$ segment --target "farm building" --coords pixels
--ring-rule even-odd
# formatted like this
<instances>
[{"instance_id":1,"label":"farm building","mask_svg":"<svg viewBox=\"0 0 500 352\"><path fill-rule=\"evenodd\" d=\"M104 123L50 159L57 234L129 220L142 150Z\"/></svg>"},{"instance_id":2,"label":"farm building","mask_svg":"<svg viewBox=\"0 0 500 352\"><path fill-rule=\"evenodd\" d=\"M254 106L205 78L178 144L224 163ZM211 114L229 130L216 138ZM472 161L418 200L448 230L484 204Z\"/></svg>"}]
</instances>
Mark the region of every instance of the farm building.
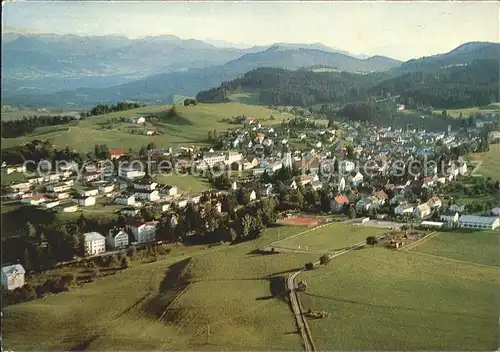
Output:
<instances>
[{"instance_id":1,"label":"farm building","mask_svg":"<svg viewBox=\"0 0 500 352\"><path fill-rule=\"evenodd\" d=\"M14 264L16 265L11 265L2 267L1 278L2 288L6 290L13 290L20 287L24 286L25 282L25 270L22 265L18 264Z\"/></svg>"},{"instance_id":2,"label":"farm building","mask_svg":"<svg viewBox=\"0 0 500 352\"><path fill-rule=\"evenodd\" d=\"M478 229L494 230L500 226L500 217L487 217L471 215L462 215L458 220L459 227L463 228Z\"/></svg>"}]
</instances>

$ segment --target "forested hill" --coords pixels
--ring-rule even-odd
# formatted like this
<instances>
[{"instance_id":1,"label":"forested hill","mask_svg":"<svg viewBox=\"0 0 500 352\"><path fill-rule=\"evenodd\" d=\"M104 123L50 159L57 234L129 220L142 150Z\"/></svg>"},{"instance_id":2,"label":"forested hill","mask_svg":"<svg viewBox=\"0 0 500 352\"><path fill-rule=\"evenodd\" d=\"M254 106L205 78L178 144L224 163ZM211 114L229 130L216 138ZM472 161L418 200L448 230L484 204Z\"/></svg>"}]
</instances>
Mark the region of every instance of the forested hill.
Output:
<instances>
[{"instance_id":1,"label":"forested hill","mask_svg":"<svg viewBox=\"0 0 500 352\"><path fill-rule=\"evenodd\" d=\"M227 100L228 96L234 92L247 89L256 89L260 90L259 100L264 104L273 105L293 105L306 106L317 103L339 102L344 103L349 101L362 99L366 97L367 88L374 85L373 76L352 74L345 72L315 72L308 70L300 70L294 71L277 68L258 68L247 73L241 78L222 83L220 87L201 92L197 95L197 99L202 102L222 102Z\"/></svg>"},{"instance_id":2,"label":"forested hill","mask_svg":"<svg viewBox=\"0 0 500 352\"><path fill-rule=\"evenodd\" d=\"M386 96L387 94L400 95L401 102L411 105L421 105L439 108L450 108L489 104L490 102L499 100L499 60L488 60L475 61L466 65L435 69L423 70L405 74L392 78L388 75L381 73L364 75L342 72L315 72L308 70L300 70L294 71L276 68L259 68L246 73L243 77L222 83L219 87L200 92L196 98L202 102L222 102L228 100L228 96L235 92L244 91L260 91L259 99L262 104L271 105L287 105L306 106L329 103L343 104L349 102L364 100L370 97Z\"/></svg>"},{"instance_id":3,"label":"forested hill","mask_svg":"<svg viewBox=\"0 0 500 352\"><path fill-rule=\"evenodd\" d=\"M499 101L499 71L500 61L496 59L485 59L483 60L476 60L468 64L436 69L432 69L413 72L386 80L371 89L372 95L379 95L389 92L399 94L401 102L410 105L420 105L444 108L458 108L485 105L495 101Z\"/></svg>"}]
</instances>

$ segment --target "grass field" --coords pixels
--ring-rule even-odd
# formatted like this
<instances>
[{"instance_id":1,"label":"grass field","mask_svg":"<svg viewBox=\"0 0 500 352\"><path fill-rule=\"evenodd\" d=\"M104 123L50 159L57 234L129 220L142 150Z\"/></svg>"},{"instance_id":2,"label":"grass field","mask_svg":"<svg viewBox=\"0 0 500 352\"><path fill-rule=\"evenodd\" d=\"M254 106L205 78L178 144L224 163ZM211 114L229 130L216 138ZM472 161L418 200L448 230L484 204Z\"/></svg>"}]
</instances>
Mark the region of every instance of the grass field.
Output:
<instances>
[{"instance_id":1,"label":"grass field","mask_svg":"<svg viewBox=\"0 0 500 352\"><path fill-rule=\"evenodd\" d=\"M80 151L92 151L95 144L106 144L111 148L130 148L137 150L142 146L153 142L158 146L167 147L171 145L186 144L196 144L205 142L209 130L215 130L223 131L235 126L221 122L222 119L239 115L254 116L261 119L268 119L272 114L276 119L264 121L263 124L279 124L285 118L292 117L288 114L263 107L253 106L235 102L219 104L200 104L196 106L189 106L177 105L176 108L182 118L167 122L157 122L147 127L164 134L153 136L140 135L126 132L132 128L141 128L130 123L118 123L114 125L112 130L103 130L102 125L113 118L142 116L152 114L160 114L168 110L171 106L152 106L88 118L77 125L68 127L54 126L45 130L41 134L36 131L34 135L25 136L16 138L2 138L2 149L28 142L34 139L49 139L55 146L64 147L68 145Z\"/></svg>"},{"instance_id":2,"label":"grass field","mask_svg":"<svg viewBox=\"0 0 500 352\"><path fill-rule=\"evenodd\" d=\"M368 227L356 225L340 224L334 223L324 227L295 237L282 240L272 244L281 247L295 249L299 248L313 250L336 251L348 246L364 241L368 236L382 233L384 230L377 228Z\"/></svg>"},{"instance_id":3,"label":"grass field","mask_svg":"<svg viewBox=\"0 0 500 352\"><path fill-rule=\"evenodd\" d=\"M232 246L225 245L197 251L191 247L180 247L172 252L168 259L132 267L124 272L90 283L79 289L40 300L7 307L3 312L3 345L7 348L17 350L69 350L73 349L108 350L194 350L204 349L215 350L265 350L270 349L301 350L301 339L285 298L283 276L317 257L304 254L260 254L259 249L278 238L298 233L304 228L286 227L275 227L266 230L263 237L257 240ZM191 284L174 301L171 278L183 271ZM162 320L158 319L170 303L170 307ZM191 261L186 265L184 260L191 256Z\"/></svg>"},{"instance_id":4,"label":"grass field","mask_svg":"<svg viewBox=\"0 0 500 352\"><path fill-rule=\"evenodd\" d=\"M500 243L500 232L490 231L466 231L462 232L441 232L410 250L413 251L459 260L500 267L499 245Z\"/></svg>"},{"instance_id":5,"label":"grass field","mask_svg":"<svg viewBox=\"0 0 500 352\"><path fill-rule=\"evenodd\" d=\"M210 185L207 180L201 177L188 175L189 174L172 174L168 175L160 175L156 176L156 181L160 183L170 185L174 185L178 187L180 193L186 194L199 193L206 190L211 189Z\"/></svg>"},{"instance_id":6,"label":"grass field","mask_svg":"<svg viewBox=\"0 0 500 352\"><path fill-rule=\"evenodd\" d=\"M494 179L500 178L500 144L490 144L490 151L483 153L477 153L469 154L469 159L473 161L481 161L479 167L474 174L476 175L480 174L486 177L491 177ZM472 166L476 166L473 163Z\"/></svg>"},{"instance_id":7,"label":"grass field","mask_svg":"<svg viewBox=\"0 0 500 352\"><path fill-rule=\"evenodd\" d=\"M308 291L300 294L304 309L326 310L331 314L327 320L311 320L310 325L315 343L320 350L493 350L498 348L498 313L500 306L498 292L500 281L500 268L482 266L469 262L455 262L443 257L423 255L415 252L421 246L433 246L432 238L427 243L421 244L408 251L394 251L379 247L358 250L334 259L327 268L306 272L298 278L308 283ZM478 253L489 241L483 242L461 241L454 247L464 253L468 251L471 256L462 258L477 260ZM498 241L493 249L498 252ZM433 252L443 255L437 249Z\"/></svg>"},{"instance_id":8,"label":"grass field","mask_svg":"<svg viewBox=\"0 0 500 352\"><path fill-rule=\"evenodd\" d=\"M461 109L453 109L447 110L447 115L457 118L459 118L461 113L463 118L467 117L472 116L479 113L480 114L500 113L500 103L496 102L498 103L493 103L488 105ZM435 113L441 113L443 110L436 110Z\"/></svg>"}]
</instances>

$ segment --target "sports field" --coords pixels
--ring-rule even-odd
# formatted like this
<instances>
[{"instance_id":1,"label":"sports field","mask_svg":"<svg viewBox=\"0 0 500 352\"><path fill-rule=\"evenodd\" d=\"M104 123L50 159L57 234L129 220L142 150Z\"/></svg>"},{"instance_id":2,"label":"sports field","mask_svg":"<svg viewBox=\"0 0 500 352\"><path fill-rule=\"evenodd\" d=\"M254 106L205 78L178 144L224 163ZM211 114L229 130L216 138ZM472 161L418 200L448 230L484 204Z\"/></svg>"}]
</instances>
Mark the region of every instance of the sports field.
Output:
<instances>
[{"instance_id":1,"label":"sports field","mask_svg":"<svg viewBox=\"0 0 500 352\"><path fill-rule=\"evenodd\" d=\"M304 309L325 310L331 314L326 320L309 320L312 334L318 349L327 350L493 350L498 348L498 314L500 303L498 296L500 280L500 268L480 265L466 260L477 260L478 254L492 239L477 237L477 242L459 240L454 249L463 253L463 263L447 259L447 248L443 254L437 247L432 250L436 256L424 255L418 252L420 244L407 251L394 251L382 247L368 248L352 252L334 259L326 268L302 273L299 279L308 282L307 292L299 293ZM422 244L428 250L437 243L439 235ZM499 242L493 244L498 254ZM470 253L469 259L464 253Z\"/></svg>"},{"instance_id":2,"label":"sports field","mask_svg":"<svg viewBox=\"0 0 500 352\"><path fill-rule=\"evenodd\" d=\"M273 243L273 246L295 249L305 249L319 251L335 251L340 250L348 246L364 241L369 236L373 235L373 236L384 232L383 229L357 225L333 223L321 228L306 232L297 236L290 237Z\"/></svg>"},{"instance_id":3,"label":"sports field","mask_svg":"<svg viewBox=\"0 0 500 352\"><path fill-rule=\"evenodd\" d=\"M316 226L324 222L325 218L315 217L293 217L289 218L286 218L282 220L279 221L280 224L294 226Z\"/></svg>"}]
</instances>

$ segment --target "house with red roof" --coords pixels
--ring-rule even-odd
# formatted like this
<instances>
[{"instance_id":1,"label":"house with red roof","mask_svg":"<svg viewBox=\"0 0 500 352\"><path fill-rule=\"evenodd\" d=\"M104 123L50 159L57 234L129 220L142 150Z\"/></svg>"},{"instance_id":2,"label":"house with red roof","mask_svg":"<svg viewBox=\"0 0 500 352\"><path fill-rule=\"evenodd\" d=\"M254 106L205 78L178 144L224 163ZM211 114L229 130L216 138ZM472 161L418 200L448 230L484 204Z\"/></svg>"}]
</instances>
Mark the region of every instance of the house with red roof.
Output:
<instances>
[{"instance_id":1,"label":"house with red roof","mask_svg":"<svg viewBox=\"0 0 500 352\"><path fill-rule=\"evenodd\" d=\"M109 149L110 155L111 160L119 158L124 155L125 155L125 153L124 148L120 148L118 149Z\"/></svg>"},{"instance_id":2,"label":"house with red roof","mask_svg":"<svg viewBox=\"0 0 500 352\"><path fill-rule=\"evenodd\" d=\"M330 207L333 212L340 212L346 208L350 203L350 202L347 196L343 195L339 195L337 196L331 200L331 204Z\"/></svg>"}]
</instances>

